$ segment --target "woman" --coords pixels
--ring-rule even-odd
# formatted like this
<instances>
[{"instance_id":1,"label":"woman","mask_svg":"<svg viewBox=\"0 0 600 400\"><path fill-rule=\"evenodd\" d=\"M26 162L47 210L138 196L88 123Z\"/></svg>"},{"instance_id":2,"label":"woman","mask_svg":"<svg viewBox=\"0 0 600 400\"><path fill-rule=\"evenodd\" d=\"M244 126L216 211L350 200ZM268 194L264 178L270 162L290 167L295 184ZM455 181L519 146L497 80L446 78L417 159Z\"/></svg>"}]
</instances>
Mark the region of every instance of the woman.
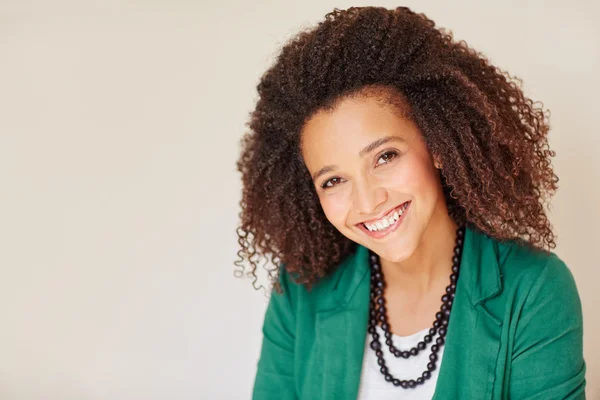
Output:
<instances>
[{"instance_id":1,"label":"woman","mask_svg":"<svg viewBox=\"0 0 600 400\"><path fill-rule=\"evenodd\" d=\"M543 206L558 187L547 139L549 126L542 109L535 107L509 76L463 42L456 43L448 32L435 28L434 22L406 8L358 7L330 12L322 22L290 39L258 85L259 99L250 121L238 167L243 176L242 221L239 231L240 261L249 260L254 277L259 256L271 256L274 289L265 315L262 347L252 398L258 399L585 399L585 363L582 352L582 311L577 288L567 265L553 252L555 237Z\"/></svg>"}]
</instances>

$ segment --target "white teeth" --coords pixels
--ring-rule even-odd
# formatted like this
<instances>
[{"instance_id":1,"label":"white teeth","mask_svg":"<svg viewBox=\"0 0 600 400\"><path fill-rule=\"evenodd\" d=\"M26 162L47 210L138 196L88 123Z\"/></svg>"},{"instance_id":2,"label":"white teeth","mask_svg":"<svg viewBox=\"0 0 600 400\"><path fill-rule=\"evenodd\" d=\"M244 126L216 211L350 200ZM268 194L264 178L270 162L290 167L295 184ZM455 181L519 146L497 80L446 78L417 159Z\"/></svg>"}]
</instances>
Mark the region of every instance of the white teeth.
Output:
<instances>
[{"instance_id":1,"label":"white teeth","mask_svg":"<svg viewBox=\"0 0 600 400\"><path fill-rule=\"evenodd\" d=\"M385 217L378 221L374 223L364 223L365 227L370 231L374 231L381 230L386 228L398 220L408 206L408 203L405 203L402 207L396 210L390 215Z\"/></svg>"},{"instance_id":2,"label":"white teeth","mask_svg":"<svg viewBox=\"0 0 600 400\"><path fill-rule=\"evenodd\" d=\"M400 209L399 214L402 215L404 211L405 211L408 206L409 203L405 203Z\"/></svg>"}]
</instances>

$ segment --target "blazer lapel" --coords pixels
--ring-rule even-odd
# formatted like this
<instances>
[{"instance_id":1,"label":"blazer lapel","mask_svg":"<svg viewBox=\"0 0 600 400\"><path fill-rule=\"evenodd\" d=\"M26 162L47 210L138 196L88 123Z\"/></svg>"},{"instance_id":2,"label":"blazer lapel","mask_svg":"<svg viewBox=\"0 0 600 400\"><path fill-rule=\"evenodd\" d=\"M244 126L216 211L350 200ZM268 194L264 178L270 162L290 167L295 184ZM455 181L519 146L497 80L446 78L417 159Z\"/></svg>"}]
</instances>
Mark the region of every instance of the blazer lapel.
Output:
<instances>
[{"instance_id":1,"label":"blazer lapel","mask_svg":"<svg viewBox=\"0 0 600 400\"><path fill-rule=\"evenodd\" d=\"M366 338L368 318L370 287L369 281L368 252L366 248L359 245L349 265L343 265L346 270L334 290L332 298L332 308L326 305L317 311L316 320L316 355L315 366L321 371L320 384L316 382L315 395L318 399L353 400L357 398L360 380Z\"/></svg>"},{"instance_id":2,"label":"blazer lapel","mask_svg":"<svg viewBox=\"0 0 600 400\"><path fill-rule=\"evenodd\" d=\"M433 400L470 398L477 399L491 399L496 373L496 366L499 354L502 324L502 318L491 314L485 306L485 301L497 295L502 290L501 277L498 262L498 249L496 243L482 233L467 227L461 263L461 269L446 338L445 347Z\"/></svg>"}]
</instances>

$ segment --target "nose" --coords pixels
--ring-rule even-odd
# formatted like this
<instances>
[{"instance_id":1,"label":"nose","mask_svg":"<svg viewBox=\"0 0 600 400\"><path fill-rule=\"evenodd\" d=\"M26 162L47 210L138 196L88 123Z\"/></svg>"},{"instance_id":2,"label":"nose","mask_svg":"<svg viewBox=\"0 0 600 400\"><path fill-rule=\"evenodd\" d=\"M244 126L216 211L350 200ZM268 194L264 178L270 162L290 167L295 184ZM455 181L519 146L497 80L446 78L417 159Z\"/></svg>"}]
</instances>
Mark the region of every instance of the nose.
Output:
<instances>
[{"instance_id":1,"label":"nose","mask_svg":"<svg viewBox=\"0 0 600 400\"><path fill-rule=\"evenodd\" d=\"M368 178L355 181L355 185L353 185L353 200L355 212L360 215L365 216L372 216L378 209L380 205L386 202L386 189L371 183Z\"/></svg>"}]
</instances>

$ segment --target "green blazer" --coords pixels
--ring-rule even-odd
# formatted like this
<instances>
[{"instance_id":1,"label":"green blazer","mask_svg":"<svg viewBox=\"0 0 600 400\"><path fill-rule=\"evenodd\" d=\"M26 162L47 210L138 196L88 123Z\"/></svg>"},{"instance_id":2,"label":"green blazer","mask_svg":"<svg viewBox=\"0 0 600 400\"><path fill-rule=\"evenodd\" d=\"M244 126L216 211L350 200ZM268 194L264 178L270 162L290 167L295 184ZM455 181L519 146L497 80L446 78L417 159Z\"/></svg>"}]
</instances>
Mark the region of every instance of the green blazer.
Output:
<instances>
[{"instance_id":1,"label":"green blazer","mask_svg":"<svg viewBox=\"0 0 600 400\"><path fill-rule=\"evenodd\" d=\"M585 399L586 365L583 356L583 328L581 303L572 274L563 261L554 253L548 255L518 245L515 241L500 242L473 228L467 227L459 276L437 383L433 400L462 399L505 399L522 400ZM334 272L317 283L310 292L294 282L282 266L280 278L284 294L272 293L264 318L262 346L253 389L253 400L321 399L352 400L357 398L366 341L369 304L370 274L367 249L359 245L356 252L345 259ZM416 379L422 371L415 371L415 375L400 379ZM405 389L398 388L399 398Z\"/></svg>"}]
</instances>

